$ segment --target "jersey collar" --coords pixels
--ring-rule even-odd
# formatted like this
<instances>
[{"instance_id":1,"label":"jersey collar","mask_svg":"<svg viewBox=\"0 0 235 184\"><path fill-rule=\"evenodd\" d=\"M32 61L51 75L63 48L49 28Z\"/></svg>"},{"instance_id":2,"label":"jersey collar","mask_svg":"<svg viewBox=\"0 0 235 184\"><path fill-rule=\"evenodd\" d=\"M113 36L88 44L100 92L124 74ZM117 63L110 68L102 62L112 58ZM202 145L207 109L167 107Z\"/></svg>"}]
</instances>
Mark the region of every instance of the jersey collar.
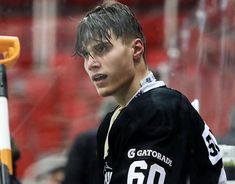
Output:
<instances>
[{"instance_id":1,"label":"jersey collar","mask_svg":"<svg viewBox=\"0 0 235 184\"><path fill-rule=\"evenodd\" d=\"M151 71L149 71L147 76L143 79L140 82L140 86L141 86L140 88L129 101L126 106L135 98L136 98L149 91L150 90L160 87L165 86L165 83L164 82L159 80L160 81L156 80L156 79Z\"/></svg>"}]
</instances>

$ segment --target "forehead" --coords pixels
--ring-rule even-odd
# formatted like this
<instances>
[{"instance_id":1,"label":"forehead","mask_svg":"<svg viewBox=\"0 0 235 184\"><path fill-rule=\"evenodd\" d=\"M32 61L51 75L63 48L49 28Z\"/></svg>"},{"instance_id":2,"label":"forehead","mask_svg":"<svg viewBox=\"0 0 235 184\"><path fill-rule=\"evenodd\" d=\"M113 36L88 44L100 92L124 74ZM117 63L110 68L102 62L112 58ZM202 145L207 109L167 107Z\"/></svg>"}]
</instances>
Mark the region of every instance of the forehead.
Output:
<instances>
[{"instance_id":1,"label":"forehead","mask_svg":"<svg viewBox=\"0 0 235 184\"><path fill-rule=\"evenodd\" d=\"M110 33L108 35L110 36L103 37L105 36L100 36L94 35L96 36L90 37L91 38L87 41L87 45L92 45L96 44L109 42L113 39L114 35Z\"/></svg>"},{"instance_id":2,"label":"forehead","mask_svg":"<svg viewBox=\"0 0 235 184\"><path fill-rule=\"evenodd\" d=\"M81 29L81 34L79 34L78 45L83 50L87 50L88 47L99 44L103 43L110 42L110 41L114 35L112 33L111 35L111 30L108 29L104 30L99 30L98 28L96 32L96 29L92 29L86 26L85 25L82 31Z\"/></svg>"},{"instance_id":3,"label":"forehead","mask_svg":"<svg viewBox=\"0 0 235 184\"><path fill-rule=\"evenodd\" d=\"M96 46L109 45L107 44L111 45L115 45L117 41L121 39L119 38L117 38L113 33L110 34L110 38L93 39L91 39L87 44L86 49L89 50L94 49Z\"/></svg>"},{"instance_id":4,"label":"forehead","mask_svg":"<svg viewBox=\"0 0 235 184\"><path fill-rule=\"evenodd\" d=\"M84 55L92 51L91 49L100 49L102 48L98 46L103 46L114 45L116 41L120 39L122 43L126 43L130 38L130 37L119 34L112 28L107 26L103 26L93 27L94 26L89 20L88 22L86 17L81 23L79 27L78 28L78 35L76 45L76 52L80 55Z\"/></svg>"}]
</instances>

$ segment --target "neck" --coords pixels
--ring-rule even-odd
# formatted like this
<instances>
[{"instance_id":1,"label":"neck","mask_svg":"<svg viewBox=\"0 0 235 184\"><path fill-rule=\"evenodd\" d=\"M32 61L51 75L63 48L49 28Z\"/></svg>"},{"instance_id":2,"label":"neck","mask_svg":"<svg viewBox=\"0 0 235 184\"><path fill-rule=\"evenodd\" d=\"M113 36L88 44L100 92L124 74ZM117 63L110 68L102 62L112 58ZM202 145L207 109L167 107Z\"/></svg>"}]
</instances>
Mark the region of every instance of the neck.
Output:
<instances>
[{"instance_id":1,"label":"neck","mask_svg":"<svg viewBox=\"0 0 235 184\"><path fill-rule=\"evenodd\" d=\"M120 93L116 94L114 97L117 102L120 106L125 107L133 96L135 95L140 88L141 87L140 83L142 79L143 80L148 74L148 72L147 68L140 73L141 74L136 75L131 83L131 85L129 85L127 89L120 90Z\"/></svg>"}]
</instances>

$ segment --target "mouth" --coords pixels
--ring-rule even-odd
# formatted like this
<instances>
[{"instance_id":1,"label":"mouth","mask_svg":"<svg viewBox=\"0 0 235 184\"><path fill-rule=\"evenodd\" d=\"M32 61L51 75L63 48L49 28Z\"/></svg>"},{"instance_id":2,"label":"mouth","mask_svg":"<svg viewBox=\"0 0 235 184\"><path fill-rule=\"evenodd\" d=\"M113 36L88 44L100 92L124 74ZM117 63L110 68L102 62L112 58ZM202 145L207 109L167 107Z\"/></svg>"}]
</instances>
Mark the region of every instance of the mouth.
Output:
<instances>
[{"instance_id":1,"label":"mouth","mask_svg":"<svg viewBox=\"0 0 235 184\"><path fill-rule=\"evenodd\" d=\"M106 74L96 74L92 76L92 81L97 82L99 82L104 80L108 77L107 76Z\"/></svg>"}]
</instances>

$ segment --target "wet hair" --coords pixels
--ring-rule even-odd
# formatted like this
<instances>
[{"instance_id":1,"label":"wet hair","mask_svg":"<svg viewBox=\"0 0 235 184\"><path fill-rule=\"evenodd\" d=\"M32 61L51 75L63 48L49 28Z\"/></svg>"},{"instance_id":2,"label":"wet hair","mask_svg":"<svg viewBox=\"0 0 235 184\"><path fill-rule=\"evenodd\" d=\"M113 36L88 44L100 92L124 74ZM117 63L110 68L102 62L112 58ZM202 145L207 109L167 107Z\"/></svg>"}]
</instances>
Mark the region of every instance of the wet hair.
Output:
<instances>
[{"instance_id":1,"label":"wet hair","mask_svg":"<svg viewBox=\"0 0 235 184\"><path fill-rule=\"evenodd\" d=\"M111 36L112 33L118 39L120 37L124 44L133 39L137 38L141 39L144 45L144 61L145 59L145 49L146 47L144 35L141 26L138 22L133 12L125 5L118 2L109 0L89 11L86 15L81 21L77 28L77 35L75 49L75 55L83 56L89 54L87 50L87 46L93 41L98 42L110 42Z\"/></svg>"}]
</instances>

